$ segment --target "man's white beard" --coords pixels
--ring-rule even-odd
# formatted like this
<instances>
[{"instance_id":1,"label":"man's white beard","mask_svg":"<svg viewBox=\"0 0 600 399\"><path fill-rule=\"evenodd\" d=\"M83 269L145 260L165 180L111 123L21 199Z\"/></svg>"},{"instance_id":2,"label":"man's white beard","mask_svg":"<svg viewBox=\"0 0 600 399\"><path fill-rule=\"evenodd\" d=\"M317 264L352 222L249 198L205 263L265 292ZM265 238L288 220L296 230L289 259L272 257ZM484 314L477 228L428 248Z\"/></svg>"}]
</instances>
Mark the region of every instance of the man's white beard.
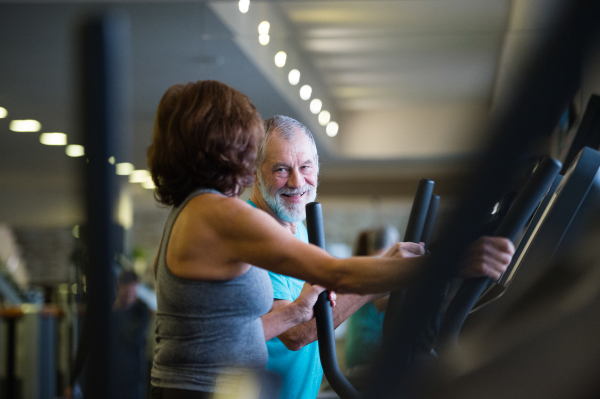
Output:
<instances>
[{"instance_id":1,"label":"man's white beard","mask_svg":"<svg viewBox=\"0 0 600 399\"><path fill-rule=\"evenodd\" d=\"M309 184L305 184L301 189L294 189L283 187L277 190L275 195L270 195L261 178L259 176L258 183L259 191L267 203L279 218L290 223L296 223L305 219L306 215L305 204L315 201L316 195L316 188ZM306 195L307 201L303 203L286 203L281 197L282 194L292 195L301 194L303 193L305 197Z\"/></svg>"}]
</instances>

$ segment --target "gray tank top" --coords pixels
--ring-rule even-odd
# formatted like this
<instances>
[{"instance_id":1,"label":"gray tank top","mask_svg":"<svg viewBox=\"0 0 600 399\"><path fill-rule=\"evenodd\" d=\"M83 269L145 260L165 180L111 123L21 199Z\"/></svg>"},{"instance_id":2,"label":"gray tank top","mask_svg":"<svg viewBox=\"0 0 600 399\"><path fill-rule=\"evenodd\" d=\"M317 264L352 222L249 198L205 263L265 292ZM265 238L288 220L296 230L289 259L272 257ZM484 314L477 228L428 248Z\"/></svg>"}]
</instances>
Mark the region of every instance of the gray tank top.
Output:
<instances>
[{"instance_id":1,"label":"gray tank top","mask_svg":"<svg viewBox=\"0 0 600 399\"><path fill-rule=\"evenodd\" d=\"M180 278L170 271L166 263L166 252L172 228L180 212L193 197L206 193L219 193L210 189L202 189L191 193L181 205L172 209L167 220L158 257L156 280L158 307L156 314L156 347L151 377L152 385L164 388L175 388L211 392L215 391L215 383L218 376L234 373L237 368L264 368L268 357L262 324L260 317L270 311L273 301L272 285L266 271L253 266L244 274L234 279L221 281L203 281Z\"/></svg>"}]
</instances>

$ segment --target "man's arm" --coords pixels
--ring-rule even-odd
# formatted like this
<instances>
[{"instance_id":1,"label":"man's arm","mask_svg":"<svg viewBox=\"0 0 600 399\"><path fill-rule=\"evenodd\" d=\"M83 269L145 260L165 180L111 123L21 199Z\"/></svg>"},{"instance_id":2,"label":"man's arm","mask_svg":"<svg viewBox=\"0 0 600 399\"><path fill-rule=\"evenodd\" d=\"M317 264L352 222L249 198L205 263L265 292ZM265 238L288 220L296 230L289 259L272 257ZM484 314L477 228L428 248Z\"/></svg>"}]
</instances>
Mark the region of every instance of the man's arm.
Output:
<instances>
[{"instance_id":1,"label":"man's arm","mask_svg":"<svg viewBox=\"0 0 600 399\"><path fill-rule=\"evenodd\" d=\"M267 341L279 335L293 327L313 319L314 315L313 308L318 298L318 295L325 289L322 287L305 284L299 297L294 302L286 301L290 305L286 306L273 307L268 313L261 317L265 339ZM330 300L334 305L336 297L335 293L330 293Z\"/></svg>"},{"instance_id":2,"label":"man's arm","mask_svg":"<svg viewBox=\"0 0 600 399\"><path fill-rule=\"evenodd\" d=\"M287 348L291 350L298 350L310 343L314 342L317 338L316 321L313 319L295 326L277 336ZM364 305L372 300L377 298L382 295L365 295L363 296L351 294L337 295L336 305L333 309L333 314L334 328L336 328L344 321ZM286 300L279 300L275 299L271 312L290 305L293 303Z\"/></svg>"}]
</instances>

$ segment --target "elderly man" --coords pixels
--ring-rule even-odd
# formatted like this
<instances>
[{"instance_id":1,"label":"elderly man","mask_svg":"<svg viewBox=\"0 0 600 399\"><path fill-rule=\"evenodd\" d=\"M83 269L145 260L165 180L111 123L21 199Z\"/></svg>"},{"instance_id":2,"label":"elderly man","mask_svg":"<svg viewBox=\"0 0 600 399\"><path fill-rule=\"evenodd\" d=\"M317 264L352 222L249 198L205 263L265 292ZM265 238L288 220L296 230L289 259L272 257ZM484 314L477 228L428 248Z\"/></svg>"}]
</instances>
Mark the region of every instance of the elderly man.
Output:
<instances>
[{"instance_id":1,"label":"elderly man","mask_svg":"<svg viewBox=\"0 0 600 399\"><path fill-rule=\"evenodd\" d=\"M317 149L311 132L301 123L291 118L283 116L276 116L265 121L265 138L258 149L256 175L256 183L249 203L271 215L300 240L308 242L307 230L301 222L305 218L305 205L315 200L319 167ZM267 369L279 373L283 379L281 399L315 399L323 376L318 349L315 319L309 322L299 324L267 342L268 357ZM269 272L274 292L274 301L271 311L290 304L298 298L306 282L297 279ZM333 311L334 323L336 327L366 303L382 295L338 295L335 307ZM470 269L475 276L486 273L497 278L498 269L504 270L507 265L493 260L487 262L483 261L469 262L462 274L469 275ZM397 244L385 256L392 256L396 253L410 251L412 247L407 247ZM486 248L494 253L508 252L512 256L513 246L508 242L509 249L489 248L489 241ZM489 239L502 247L501 239Z\"/></svg>"},{"instance_id":2,"label":"elderly man","mask_svg":"<svg viewBox=\"0 0 600 399\"><path fill-rule=\"evenodd\" d=\"M250 203L270 214L300 240L308 242L307 230L301 222L305 218L305 204L315 201L319 166L315 142L309 130L301 123L291 118L283 116L277 116L265 121L266 140L259 146L257 160L257 177ZM297 326L267 342L269 357L267 369L277 372L283 377L282 398L312 399L316 397L322 378L323 372L320 363L315 320ZM298 297L305 283L297 279L269 272L272 281L275 299L272 310L288 305ZM336 327L363 305L374 298L374 296L338 295L333 314Z\"/></svg>"}]
</instances>

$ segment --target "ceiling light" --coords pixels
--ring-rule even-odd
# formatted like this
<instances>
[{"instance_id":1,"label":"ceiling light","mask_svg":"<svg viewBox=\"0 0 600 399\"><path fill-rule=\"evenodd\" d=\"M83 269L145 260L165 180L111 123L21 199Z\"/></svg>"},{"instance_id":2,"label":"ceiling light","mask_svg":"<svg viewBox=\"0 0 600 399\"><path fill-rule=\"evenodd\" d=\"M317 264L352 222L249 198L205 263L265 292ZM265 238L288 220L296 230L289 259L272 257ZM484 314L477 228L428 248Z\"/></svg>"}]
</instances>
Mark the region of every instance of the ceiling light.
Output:
<instances>
[{"instance_id":1,"label":"ceiling light","mask_svg":"<svg viewBox=\"0 0 600 399\"><path fill-rule=\"evenodd\" d=\"M141 183L142 187L143 187L147 189L154 189L156 187L153 181L152 180L148 180L146 181Z\"/></svg>"},{"instance_id":2,"label":"ceiling light","mask_svg":"<svg viewBox=\"0 0 600 399\"><path fill-rule=\"evenodd\" d=\"M285 66L287 55L284 51L281 51L277 53L274 58L275 59L275 63L277 67L281 67Z\"/></svg>"},{"instance_id":3,"label":"ceiling light","mask_svg":"<svg viewBox=\"0 0 600 399\"><path fill-rule=\"evenodd\" d=\"M239 3L239 9L241 13L247 13L249 9L250 1L251 0L240 0Z\"/></svg>"},{"instance_id":4,"label":"ceiling light","mask_svg":"<svg viewBox=\"0 0 600 399\"><path fill-rule=\"evenodd\" d=\"M129 176L129 182L132 183L142 183L147 181L151 179L149 171L145 170L133 170Z\"/></svg>"},{"instance_id":5,"label":"ceiling light","mask_svg":"<svg viewBox=\"0 0 600 399\"><path fill-rule=\"evenodd\" d=\"M84 148L82 145L78 145L72 144L74 145L67 145L66 149L65 150L66 154L71 157L79 157L84 155L85 153Z\"/></svg>"},{"instance_id":6,"label":"ceiling light","mask_svg":"<svg viewBox=\"0 0 600 399\"><path fill-rule=\"evenodd\" d=\"M38 121L29 119L27 120L15 120L11 121L9 129L15 132L37 132L41 129L41 125Z\"/></svg>"},{"instance_id":7,"label":"ceiling light","mask_svg":"<svg viewBox=\"0 0 600 399\"><path fill-rule=\"evenodd\" d=\"M329 123L331 115L330 114L328 111L324 110L319 113L318 120L320 125L323 126L327 125Z\"/></svg>"},{"instance_id":8,"label":"ceiling light","mask_svg":"<svg viewBox=\"0 0 600 399\"><path fill-rule=\"evenodd\" d=\"M288 77L289 82L293 85L297 85L299 83L300 79L300 71L296 69L294 69L289 72Z\"/></svg>"},{"instance_id":9,"label":"ceiling light","mask_svg":"<svg viewBox=\"0 0 600 399\"><path fill-rule=\"evenodd\" d=\"M313 99L310 104L310 111L314 114L318 114L321 110L322 105L322 101L318 99Z\"/></svg>"},{"instance_id":10,"label":"ceiling light","mask_svg":"<svg viewBox=\"0 0 600 399\"><path fill-rule=\"evenodd\" d=\"M129 175L133 172L134 168L133 164L125 162L123 163L117 163L116 166L116 174L126 176L124 175Z\"/></svg>"},{"instance_id":11,"label":"ceiling light","mask_svg":"<svg viewBox=\"0 0 600 399\"><path fill-rule=\"evenodd\" d=\"M40 141L42 144L49 145L66 145L67 143L67 135L63 133L54 132L52 133L42 133L40 136Z\"/></svg>"},{"instance_id":12,"label":"ceiling light","mask_svg":"<svg viewBox=\"0 0 600 399\"><path fill-rule=\"evenodd\" d=\"M115 164L115 158L116 157L112 156L110 158L109 156L108 162L113 165Z\"/></svg>"},{"instance_id":13,"label":"ceiling light","mask_svg":"<svg viewBox=\"0 0 600 399\"><path fill-rule=\"evenodd\" d=\"M307 100L310 99L312 93L312 89L311 86L307 85L305 85L301 87L300 92L300 96L303 100Z\"/></svg>"},{"instance_id":14,"label":"ceiling light","mask_svg":"<svg viewBox=\"0 0 600 399\"><path fill-rule=\"evenodd\" d=\"M260 35L259 36L259 43L262 45L266 45L268 44L270 40L270 36L267 34L262 34Z\"/></svg>"},{"instance_id":15,"label":"ceiling light","mask_svg":"<svg viewBox=\"0 0 600 399\"><path fill-rule=\"evenodd\" d=\"M335 122L331 121L333 122L328 123L326 129L326 133L329 137L333 137L337 135L339 129L339 125Z\"/></svg>"},{"instance_id":16,"label":"ceiling light","mask_svg":"<svg viewBox=\"0 0 600 399\"><path fill-rule=\"evenodd\" d=\"M8 113L6 109L2 107L0 107L0 118L4 118L6 117Z\"/></svg>"},{"instance_id":17,"label":"ceiling light","mask_svg":"<svg viewBox=\"0 0 600 399\"><path fill-rule=\"evenodd\" d=\"M267 35L269 34L270 24L268 21L264 21L260 23L258 27L258 31L260 35Z\"/></svg>"}]
</instances>

